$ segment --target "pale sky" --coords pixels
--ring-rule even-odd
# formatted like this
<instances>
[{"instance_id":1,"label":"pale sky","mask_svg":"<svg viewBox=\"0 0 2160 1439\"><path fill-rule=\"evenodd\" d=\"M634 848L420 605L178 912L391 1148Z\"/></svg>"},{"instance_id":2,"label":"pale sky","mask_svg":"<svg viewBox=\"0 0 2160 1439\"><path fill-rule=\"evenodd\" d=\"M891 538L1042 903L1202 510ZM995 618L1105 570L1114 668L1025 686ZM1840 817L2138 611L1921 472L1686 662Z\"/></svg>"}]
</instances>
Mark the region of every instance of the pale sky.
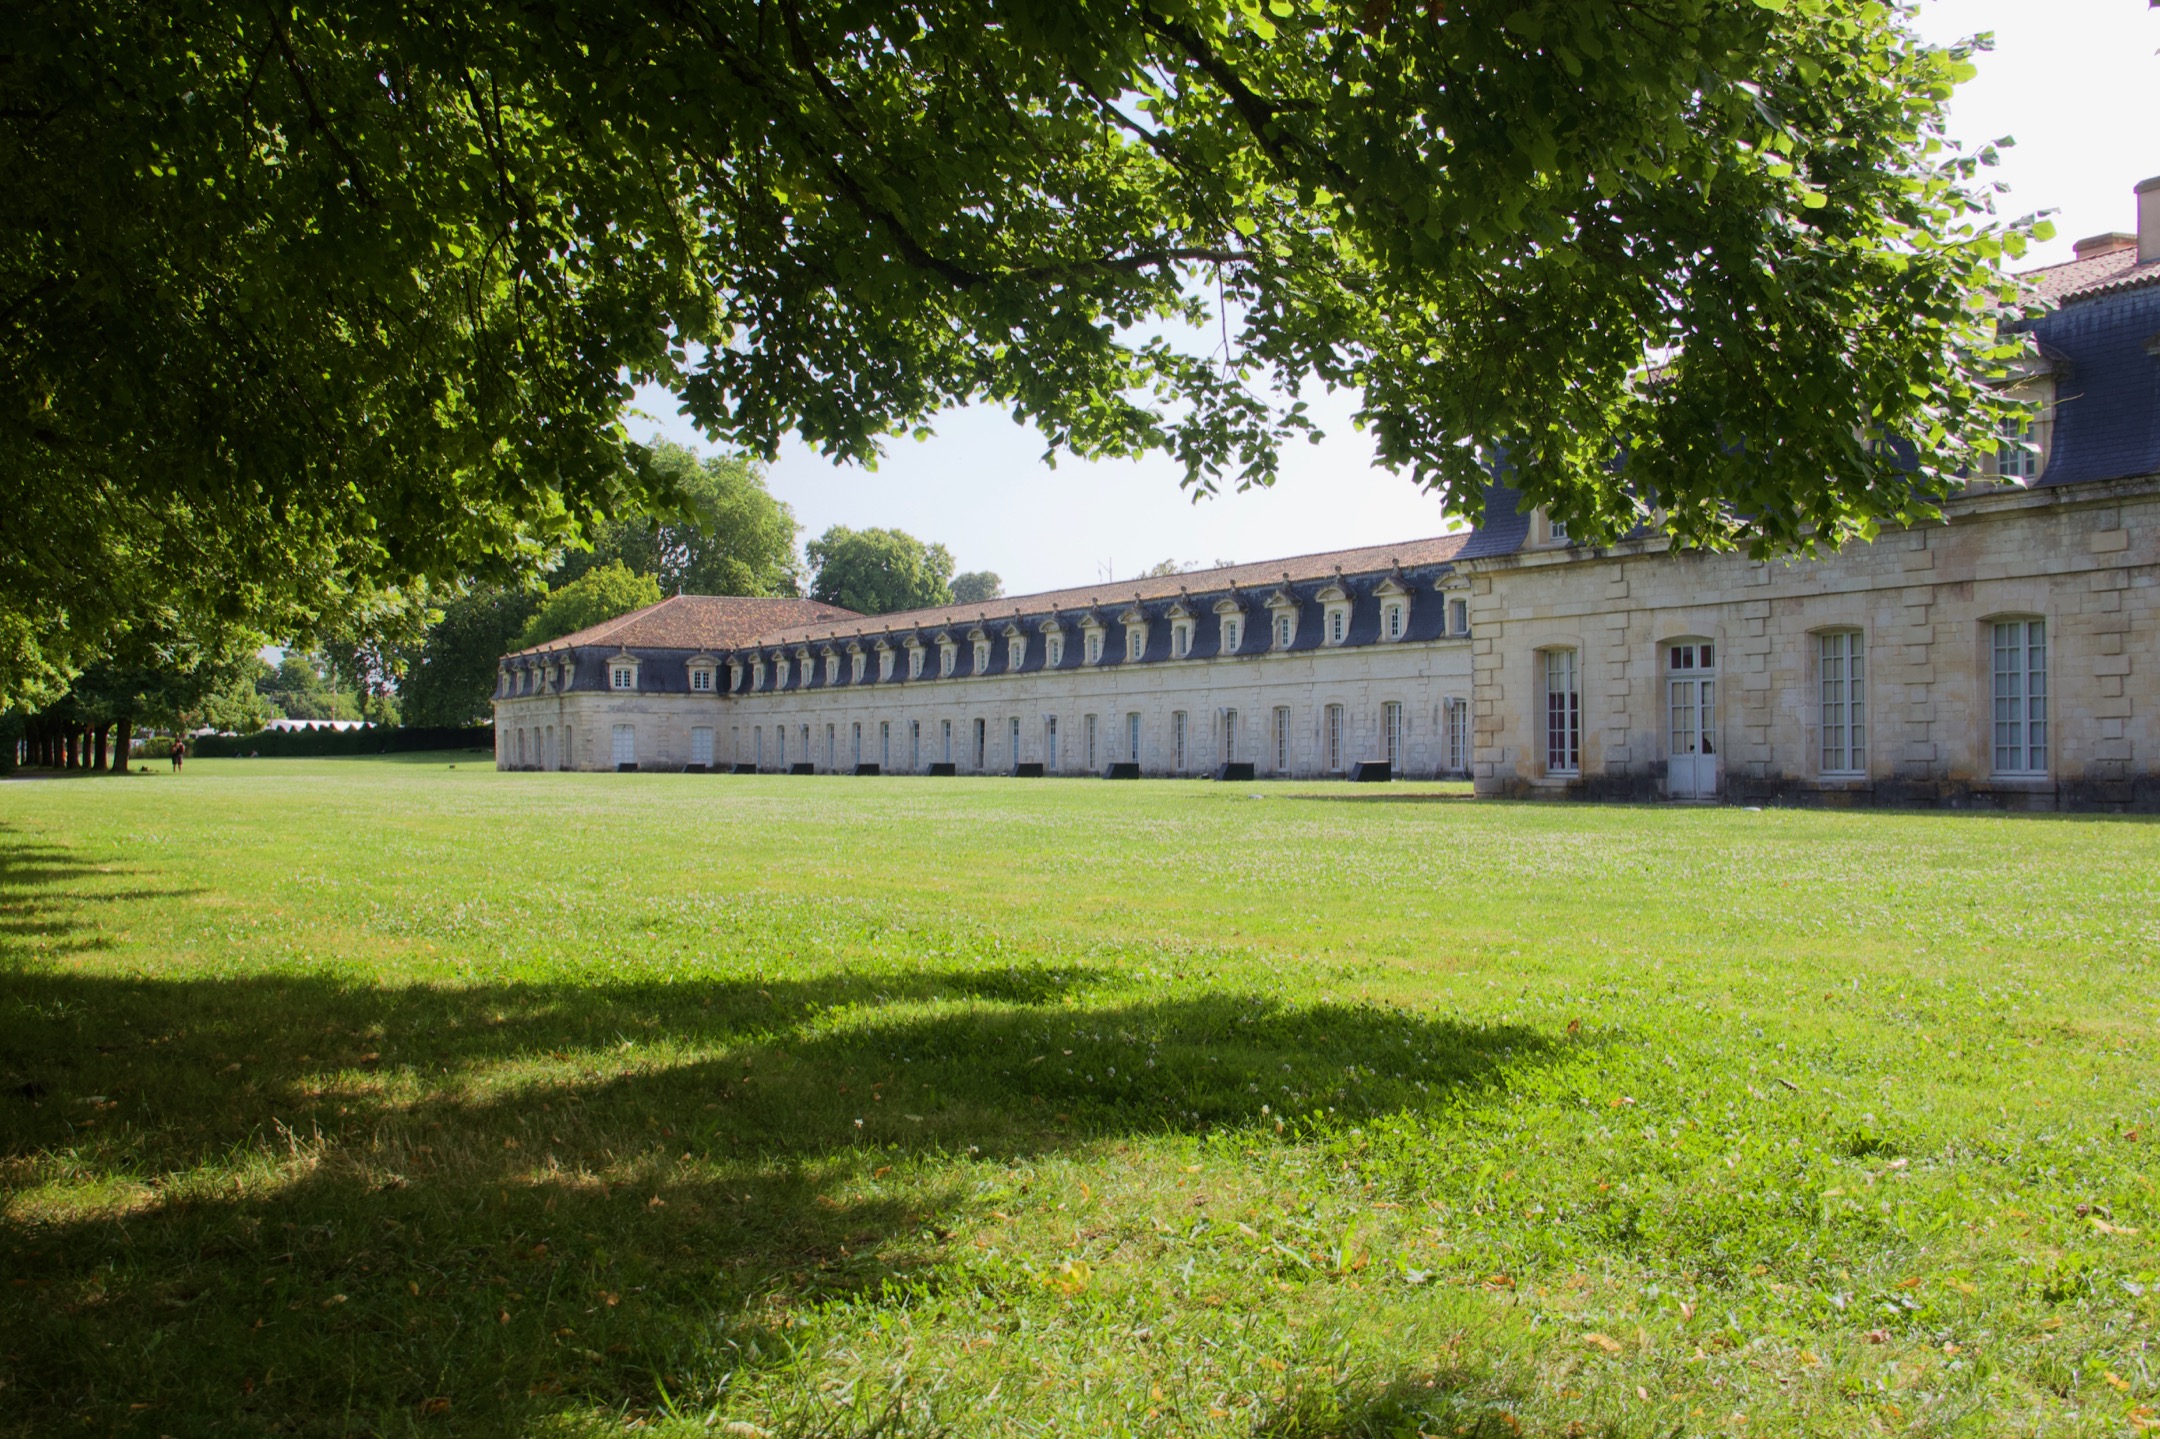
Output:
<instances>
[{"instance_id":1,"label":"pale sky","mask_svg":"<svg viewBox=\"0 0 2160 1439\"><path fill-rule=\"evenodd\" d=\"M1313 397L1327 441L1286 453L1282 478L1272 489L1192 501L1178 486L1179 470L1170 460L1044 466L1040 438L996 412L975 408L941 415L930 440L895 439L876 472L835 466L791 442L768 472L771 489L794 508L808 538L835 524L896 527L950 547L961 570L994 569L1014 595L1126 575L1164 559L1241 562L1432 535L1448 528L1435 502L1372 462L1370 443L1349 425L1350 396ZM2134 229L2133 184L2160 173L2160 13L2142 0L1930 0L1919 15L1921 33L1938 43L1992 30L1997 48L1978 57L1980 73L1953 101L1953 135L1971 147L2011 135L1997 174L2011 188L1999 201L2005 218L2052 209L2058 237L2033 253L2032 265L2068 260L2072 241L2101 231ZM642 400L662 435L709 449L660 393Z\"/></svg>"}]
</instances>

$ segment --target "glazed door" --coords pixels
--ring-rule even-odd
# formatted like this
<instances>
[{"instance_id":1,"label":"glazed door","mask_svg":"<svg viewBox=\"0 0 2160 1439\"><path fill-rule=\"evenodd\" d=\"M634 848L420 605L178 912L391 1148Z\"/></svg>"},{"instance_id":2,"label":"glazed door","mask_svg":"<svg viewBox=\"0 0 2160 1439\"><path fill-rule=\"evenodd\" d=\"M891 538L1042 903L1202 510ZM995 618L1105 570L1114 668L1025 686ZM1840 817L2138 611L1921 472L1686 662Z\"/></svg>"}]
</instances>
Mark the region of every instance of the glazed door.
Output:
<instances>
[{"instance_id":1,"label":"glazed door","mask_svg":"<svg viewBox=\"0 0 2160 1439\"><path fill-rule=\"evenodd\" d=\"M1713 667L1714 649L1710 644L1673 645L1668 657L1668 793L1675 797L1707 798L1717 794L1719 754L1716 713L1716 680Z\"/></svg>"}]
</instances>

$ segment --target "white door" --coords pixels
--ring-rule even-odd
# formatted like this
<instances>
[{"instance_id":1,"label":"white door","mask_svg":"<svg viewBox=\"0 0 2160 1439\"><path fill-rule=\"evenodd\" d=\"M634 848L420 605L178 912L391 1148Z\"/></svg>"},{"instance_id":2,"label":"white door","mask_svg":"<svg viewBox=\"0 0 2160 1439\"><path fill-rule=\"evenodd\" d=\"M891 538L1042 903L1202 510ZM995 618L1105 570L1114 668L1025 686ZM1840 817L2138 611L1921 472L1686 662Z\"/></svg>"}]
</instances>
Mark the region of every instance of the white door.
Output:
<instances>
[{"instance_id":1,"label":"white door","mask_svg":"<svg viewBox=\"0 0 2160 1439\"><path fill-rule=\"evenodd\" d=\"M713 730L708 727L693 727L691 734L691 762L701 766L710 767L713 762Z\"/></svg>"},{"instance_id":2,"label":"white door","mask_svg":"<svg viewBox=\"0 0 2160 1439\"><path fill-rule=\"evenodd\" d=\"M612 730L612 747L613 763L619 765L636 763L635 729L631 724L615 724Z\"/></svg>"},{"instance_id":3,"label":"white door","mask_svg":"<svg viewBox=\"0 0 2160 1439\"><path fill-rule=\"evenodd\" d=\"M1706 797L1715 795L1718 788L1718 746L1716 726L1716 685L1713 644L1673 645L1668 652L1668 793L1676 797Z\"/></svg>"}]
</instances>

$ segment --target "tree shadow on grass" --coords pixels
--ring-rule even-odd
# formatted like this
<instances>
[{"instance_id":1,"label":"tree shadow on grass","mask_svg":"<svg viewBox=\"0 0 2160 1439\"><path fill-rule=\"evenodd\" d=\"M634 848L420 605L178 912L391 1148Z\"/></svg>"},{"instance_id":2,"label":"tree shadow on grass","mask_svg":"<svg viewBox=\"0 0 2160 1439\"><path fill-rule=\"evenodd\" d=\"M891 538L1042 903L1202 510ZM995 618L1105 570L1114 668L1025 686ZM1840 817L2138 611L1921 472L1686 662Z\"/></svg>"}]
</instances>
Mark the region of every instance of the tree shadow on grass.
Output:
<instances>
[{"instance_id":1,"label":"tree shadow on grass","mask_svg":"<svg viewBox=\"0 0 2160 1439\"><path fill-rule=\"evenodd\" d=\"M1290 1007L1251 993L1100 987L1104 976L1079 968L1008 968L629 984L366 985L292 974L155 980L27 966L20 941L0 936L0 1189L0 1329L1 1433L93 1426L125 1434L523 1432L575 1415L649 1413L669 1389L714 1393L724 1366L784 1361L806 1306L936 1288L956 1230L986 1213L1014 1163L1145 1136L1247 1127L1270 1137L1262 1112L1386 1111L1458 1104L1494 1089L1503 1064L1540 1061L1546 1042L1518 1027L1478 1027L1360 1006ZM12 872L59 886L82 871L51 857Z\"/></svg>"}]
</instances>

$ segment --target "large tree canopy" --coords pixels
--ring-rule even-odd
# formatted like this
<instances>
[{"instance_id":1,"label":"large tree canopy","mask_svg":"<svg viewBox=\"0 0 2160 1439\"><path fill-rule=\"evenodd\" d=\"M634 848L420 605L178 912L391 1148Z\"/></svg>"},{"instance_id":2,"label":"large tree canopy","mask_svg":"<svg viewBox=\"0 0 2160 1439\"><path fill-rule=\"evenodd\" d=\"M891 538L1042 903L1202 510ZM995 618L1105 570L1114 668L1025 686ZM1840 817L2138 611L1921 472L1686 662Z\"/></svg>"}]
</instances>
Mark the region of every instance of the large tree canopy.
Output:
<instances>
[{"instance_id":1,"label":"large tree canopy","mask_svg":"<svg viewBox=\"0 0 2160 1439\"><path fill-rule=\"evenodd\" d=\"M0 403L0 689L20 690L97 654L152 598L168 612L296 635L415 577L509 576L596 515L680 503L680 488L621 427L631 385L657 382L716 442L766 455L791 431L836 458L873 459L883 438L970 398L1004 404L1072 455L1175 454L1193 485L1265 483L1305 422L1297 384L1357 386L1382 459L1474 514L1496 456L1524 491L1594 537L1652 518L1686 541L1794 543L1928 508L1992 427L1986 390L2005 249L1970 160L1941 149L1942 104L1968 67L1962 53L1925 48L1879 0L916 0L552 0L412 7L373 0L37 0L14 7L0 61Z\"/></svg>"},{"instance_id":2,"label":"large tree canopy","mask_svg":"<svg viewBox=\"0 0 2160 1439\"><path fill-rule=\"evenodd\" d=\"M884 614L951 603L954 559L943 544L925 542L902 530L881 528L853 529L835 525L805 547L814 574L810 597L865 614Z\"/></svg>"}]
</instances>

